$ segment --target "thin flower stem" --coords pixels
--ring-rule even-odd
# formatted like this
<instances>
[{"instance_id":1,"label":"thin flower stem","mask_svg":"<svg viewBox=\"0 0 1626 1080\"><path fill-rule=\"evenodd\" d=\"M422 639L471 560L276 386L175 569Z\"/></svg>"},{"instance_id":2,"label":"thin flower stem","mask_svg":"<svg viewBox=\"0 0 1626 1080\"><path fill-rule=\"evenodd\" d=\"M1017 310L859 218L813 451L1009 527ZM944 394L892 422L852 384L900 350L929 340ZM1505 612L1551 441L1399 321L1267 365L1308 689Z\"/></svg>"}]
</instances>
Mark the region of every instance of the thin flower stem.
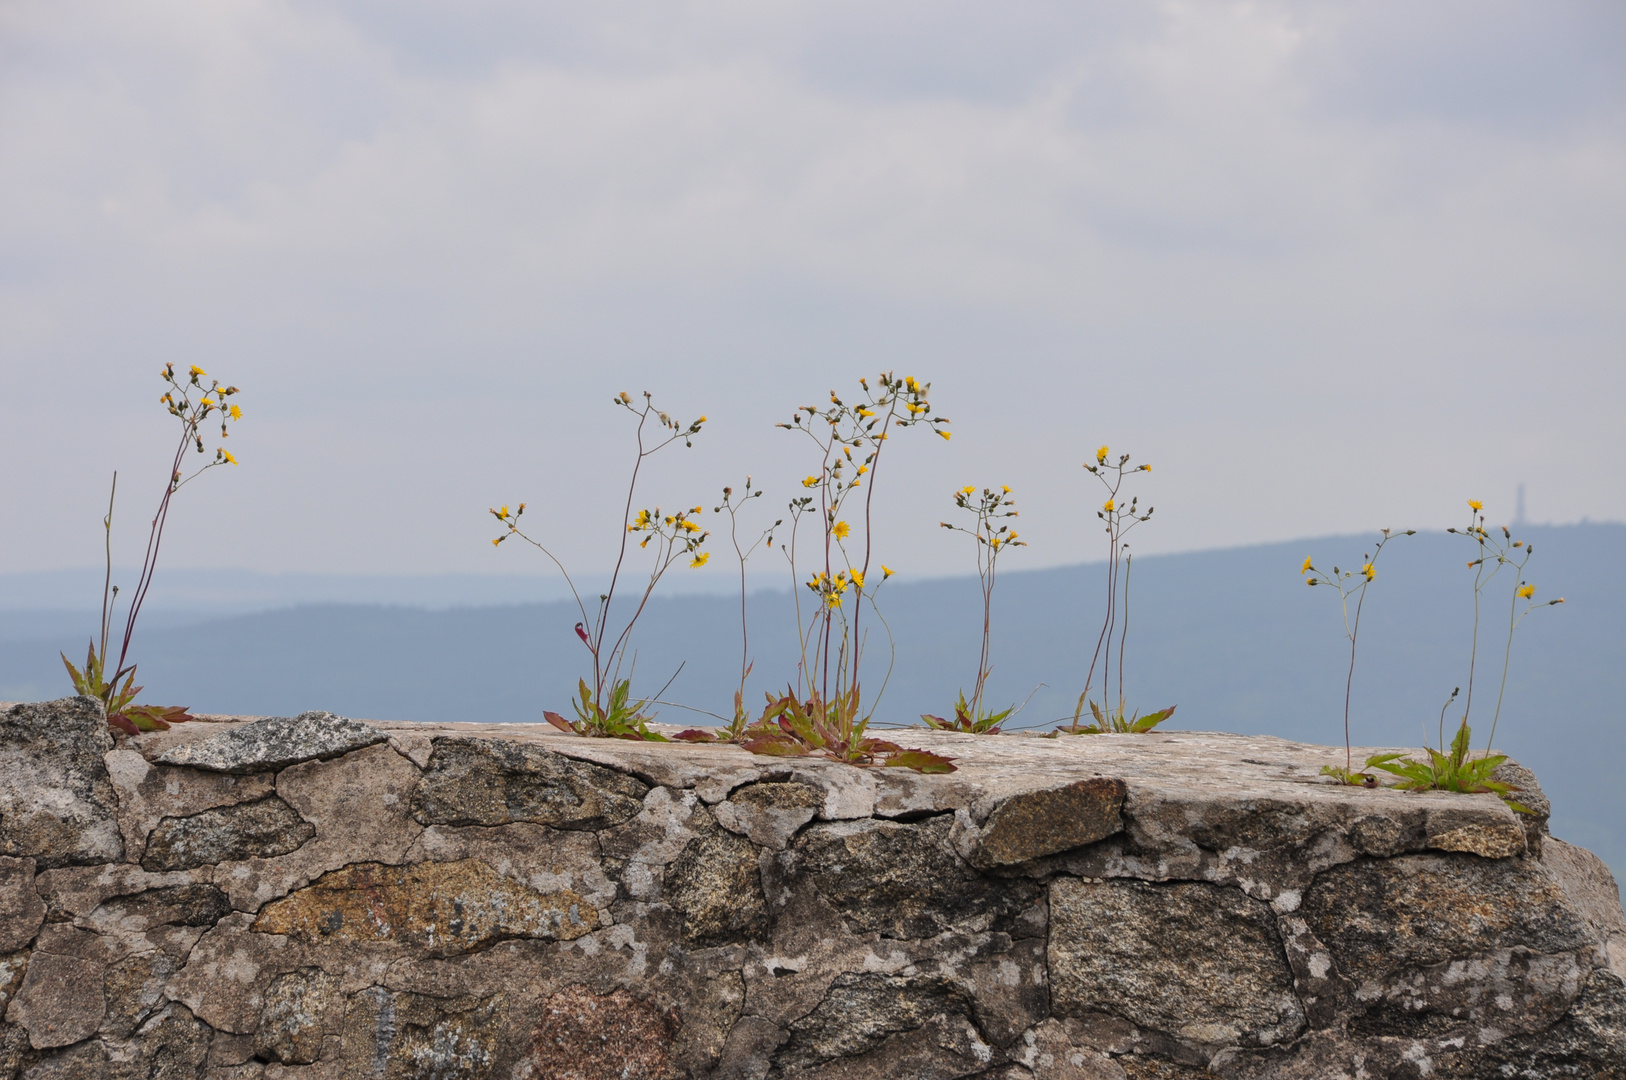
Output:
<instances>
[{"instance_id":1,"label":"thin flower stem","mask_svg":"<svg viewBox=\"0 0 1626 1080\"><path fill-rule=\"evenodd\" d=\"M109 598L111 585L111 527L116 493L117 471L113 475L108 511L104 521L104 535L106 563L102 612L100 627L100 650L98 655L105 666L110 626Z\"/></svg>"},{"instance_id":2,"label":"thin flower stem","mask_svg":"<svg viewBox=\"0 0 1626 1080\"><path fill-rule=\"evenodd\" d=\"M195 423L188 421L183 424L183 432L166 483L166 488L150 528L148 543L137 585L132 598L125 628L118 665L115 669L114 682L125 672L125 662L138 615L151 584L161 544L163 527L167 520L167 513L185 452L191 441Z\"/></svg>"},{"instance_id":3,"label":"thin flower stem","mask_svg":"<svg viewBox=\"0 0 1626 1080\"><path fill-rule=\"evenodd\" d=\"M1119 661L1118 665L1120 716L1123 712L1124 694L1124 660L1129 622L1129 599L1130 573L1132 569L1132 555L1126 555L1124 563L1123 616L1123 625L1119 639Z\"/></svg>"}]
</instances>

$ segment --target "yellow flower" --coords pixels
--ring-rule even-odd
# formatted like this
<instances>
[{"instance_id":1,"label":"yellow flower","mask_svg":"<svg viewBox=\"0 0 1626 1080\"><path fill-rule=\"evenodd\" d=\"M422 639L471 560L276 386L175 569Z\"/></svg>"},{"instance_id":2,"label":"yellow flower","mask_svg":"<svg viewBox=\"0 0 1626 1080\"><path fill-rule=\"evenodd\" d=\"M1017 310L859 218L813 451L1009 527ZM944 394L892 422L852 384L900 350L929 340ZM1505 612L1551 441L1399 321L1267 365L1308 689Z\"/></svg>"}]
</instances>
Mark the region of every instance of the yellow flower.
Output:
<instances>
[{"instance_id":1,"label":"yellow flower","mask_svg":"<svg viewBox=\"0 0 1626 1080\"><path fill-rule=\"evenodd\" d=\"M806 477L802 483L805 488L810 488L817 485L819 482L818 477L809 475L811 476Z\"/></svg>"},{"instance_id":2,"label":"yellow flower","mask_svg":"<svg viewBox=\"0 0 1626 1080\"><path fill-rule=\"evenodd\" d=\"M922 412L922 407L915 403L912 402L907 404L907 408L910 413L915 414Z\"/></svg>"},{"instance_id":3,"label":"yellow flower","mask_svg":"<svg viewBox=\"0 0 1626 1080\"><path fill-rule=\"evenodd\" d=\"M501 520L506 519L509 513L509 508L505 503L498 512L496 510L495 515Z\"/></svg>"},{"instance_id":4,"label":"yellow flower","mask_svg":"<svg viewBox=\"0 0 1626 1080\"><path fill-rule=\"evenodd\" d=\"M863 407L859 407L856 411L857 415L861 417L866 418L873 416L874 414L873 410Z\"/></svg>"},{"instance_id":5,"label":"yellow flower","mask_svg":"<svg viewBox=\"0 0 1626 1080\"><path fill-rule=\"evenodd\" d=\"M1109 446L1103 445L1097 449L1097 458L1098 464L1104 463L1109 453Z\"/></svg>"},{"instance_id":6,"label":"yellow flower","mask_svg":"<svg viewBox=\"0 0 1626 1080\"><path fill-rule=\"evenodd\" d=\"M629 527L629 531L636 531L644 529L648 527L650 523L650 512L646 509L642 509L639 513L633 526ZM503 511L506 513L506 506Z\"/></svg>"},{"instance_id":7,"label":"yellow flower","mask_svg":"<svg viewBox=\"0 0 1626 1080\"><path fill-rule=\"evenodd\" d=\"M190 369L190 374L194 377L206 376L208 374L202 369L194 364Z\"/></svg>"},{"instance_id":8,"label":"yellow flower","mask_svg":"<svg viewBox=\"0 0 1626 1080\"><path fill-rule=\"evenodd\" d=\"M951 438L951 433L947 431L940 430L937 432L945 441L949 441Z\"/></svg>"},{"instance_id":9,"label":"yellow flower","mask_svg":"<svg viewBox=\"0 0 1626 1080\"><path fill-rule=\"evenodd\" d=\"M1517 596L1521 598L1528 599L1533 598L1537 589L1532 585L1524 585L1517 590Z\"/></svg>"},{"instance_id":10,"label":"yellow flower","mask_svg":"<svg viewBox=\"0 0 1626 1080\"><path fill-rule=\"evenodd\" d=\"M700 527L692 522L685 520L680 523L683 529L689 532L695 532L700 531Z\"/></svg>"},{"instance_id":11,"label":"yellow flower","mask_svg":"<svg viewBox=\"0 0 1626 1080\"><path fill-rule=\"evenodd\" d=\"M1369 562L1362 567L1362 573L1366 578L1368 582L1372 581L1375 577L1375 568L1373 564Z\"/></svg>"},{"instance_id":12,"label":"yellow flower","mask_svg":"<svg viewBox=\"0 0 1626 1080\"><path fill-rule=\"evenodd\" d=\"M996 536L990 540L991 547L997 552L998 549L1003 541L1001 538Z\"/></svg>"},{"instance_id":13,"label":"yellow flower","mask_svg":"<svg viewBox=\"0 0 1626 1080\"><path fill-rule=\"evenodd\" d=\"M1477 512L1483 510L1483 504L1481 500L1468 500L1468 504L1473 511Z\"/></svg>"},{"instance_id":14,"label":"yellow flower","mask_svg":"<svg viewBox=\"0 0 1626 1080\"><path fill-rule=\"evenodd\" d=\"M913 376L907 376L905 382L906 388L911 392L918 391L919 385Z\"/></svg>"},{"instance_id":15,"label":"yellow flower","mask_svg":"<svg viewBox=\"0 0 1626 1080\"><path fill-rule=\"evenodd\" d=\"M837 521L830 532L838 539L844 539L850 534L850 527L848 523L844 521Z\"/></svg>"},{"instance_id":16,"label":"yellow flower","mask_svg":"<svg viewBox=\"0 0 1626 1080\"><path fill-rule=\"evenodd\" d=\"M242 412L239 406L234 404L229 407L229 412L231 419L236 420L241 419Z\"/></svg>"},{"instance_id":17,"label":"yellow flower","mask_svg":"<svg viewBox=\"0 0 1626 1080\"><path fill-rule=\"evenodd\" d=\"M702 424L706 422L708 418L704 415L701 415L696 422L696 424Z\"/></svg>"},{"instance_id":18,"label":"yellow flower","mask_svg":"<svg viewBox=\"0 0 1626 1080\"><path fill-rule=\"evenodd\" d=\"M1144 464L1139 468L1143 471L1149 472L1153 470L1150 464Z\"/></svg>"},{"instance_id":19,"label":"yellow flower","mask_svg":"<svg viewBox=\"0 0 1626 1080\"><path fill-rule=\"evenodd\" d=\"M842 599L840 592L831 592L827 598L827 603L829 607L834 608L840 606Z\"/></svg>"},{"instance_id":20,"label":"yellow flower","mask_svg":"<svg viewBox=\"0 0 1626 1080\"><path fill-rule=\"evenodd\" d=\"M709 552L698 552L694 557L690 564L691 568L698 568L704 566L709 559Z\"/></svg>"},{"instance_id":21,"label":"yellow flower","mask_svg":"<svg viewBox=\"0 0 1626 1080\"><path fill-rule=\"evenodd\" d=\"M968 486L959 490L959 494L967 496L973 494L975 490L973 486Z\"/></svg>"},{"instance_id":22,"label":"yellow flower","mask_svg":"<svg viewBox=\"0 0 1626 1080\"><path fill-rule=\"evenodd\" d=\"M1002 492L1005 494L1009 494L1012 490L1007 486L1002 486Z\"/></svg>"},{"instance_id":23,"label":"yellow flower","mask_svg":"<svg viewBox=\"0 0 1626 1080\"><path fill-rule=\"evenodd\" d=\"M1307 556L1301 568L1301 574L1308 573L1312 570L1312 558Z\"/></svg>"},{"instance_id":24,"label":"yellow flower","mask_svg":"<svg viewBox=\"0 0 1626 1080\"><path fill-rule=\"evenodd\" d=\"M225 461L234 465L239 464L232 454L222 448L219 452Z\"/></svg>"},{"instance_id":25,"label":"yellow flower","mask_svg":"<svg viewBox=\"0 0 1626 1080\"><path fill-rule=\"evenodd\" d=\"M1103 506L1103 510L1108 513L1114 512L1115 508L1115 500L1109 499Z\"/></svg>"},{"instance_id":26,"label":"yellow flower","mask_svg":"<svg viewBox=\"0 0 1626 1080\"><path fill-rule=\"evenodd\" d=\"M498 546L504 538L502 537L498 537L492 541L494 546Z\"/></svg>"},{"instance_id":27,"label":"yellow flower","mask_svg":"<svg viewBox=\"0 0 1626 1080\"><path fill-rule=\"evenodd\" d=\"M855 585L861 589L864 584L864 577L861 571L854 569L851 573L852 580Z\"/></svg>"},{"instance_id":28,"label":"yellow flower","mask_svg":"<svg viewBox=\"0 0 1626 1080\"><path fill-rule=\"evenodd\" d=\"M883 574L883 581L892 576L894 572L883 564L882 566Z\"/></svg>"}]
</instances>

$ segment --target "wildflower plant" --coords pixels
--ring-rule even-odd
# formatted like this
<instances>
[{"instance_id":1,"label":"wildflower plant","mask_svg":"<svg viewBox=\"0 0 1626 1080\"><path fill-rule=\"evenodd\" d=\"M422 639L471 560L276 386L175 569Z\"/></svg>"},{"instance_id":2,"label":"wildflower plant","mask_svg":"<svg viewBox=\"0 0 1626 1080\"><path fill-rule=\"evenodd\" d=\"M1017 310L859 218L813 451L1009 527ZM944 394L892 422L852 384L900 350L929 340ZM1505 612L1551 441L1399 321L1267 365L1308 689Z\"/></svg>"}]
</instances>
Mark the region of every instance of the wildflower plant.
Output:
<instances>
[{"instance_id":1,"label":"wildflower plant","mask_svg":"<svg viewBox=\"0 0 1626 1080\"><path fill-rule=\"evenodd\" d=\"M1350 657L1347 675L1343 719L1346 759L1344 767L1324 766L1321 772L1347 785L1375 786L1376 780L1371 773L1353 771L1350 729L1350 710L1357 641L1366 591L1376 577L1376 563L1384 546L1397 535L1415 535L1415 530L1407 530L1402 534L1396 534L1385 528L1373 551L1362 554L1360 571L1344 570L1335 564L1329 574L1314 567L1313 557L1307 557L1300 568L1308 586L1329 586L1338 592L1346 637L1350 644ZM1355 603L1352 619L1350 608L1352 598Z\"/></svg>"},{"instance_id":2,"label":"wildflower plant","mask_svg":"<svg viewBox=\"0 0 1626 1080\"><path fill-rule=\"evenodd\" d=\"M1150 464L1130 466L1131 456L1125 452L1109 463L1110 447L1103 445L1097 449L1094 463L1086 462L1083 467L1103 485L1108 497L1097 512L1108 540L1107 593L1105 617L1087 677L1070 724L1056 729L1067 734L1146 733L1169 718L1175 710L1175 705L1142 716L1127 713L1124 692L1124 663L1128 626L1129 575L1133 562L1124 536L1153 516L1152 506L1142 513L1138 508L1138 496L1132 496L1126 506L1123 500L1123 486L1130 474L1151 472ZM1117 706L1112 705L1112 652L1115 633L1118 647ZM1104 674L1101 703L1089 697L1098 665ZM1086 724L1081 718L1087 703L1095 722ZM1120 568L1122 572L1120 604Z\"/></svg>"},{"instance_id":3,"label":"wildflower plant","mask_svg":"<svg viewBox=\"0 0 1626 1080\"><path fill-rule=\"evenodd\" d=\"M1444 739L1444 714L1459 693L1455 688L1440 715L1439 750L1425 746L1426 760L1418 761L1394 752L1369 757L1367 765L1401 777L1401 789L1497 793L1516 810L1530 812L1510 796L1515 787L1491 779L1496 769L1507 761L1507 756L1491 752L1505 694L1514 634L1525 617L1536 608L1554 606L1566 602L1562 597L1548 601L1536 601L1536 586L1526 581L1522 575L1533 554L1533 545L1513 538L1509 529L1487 530L1481 500L1468 500L1471 517L1466 529L1449 528L1447 533L1466 537L1476 545L1475 557L1466 564L1474 573L1473 588L1474 612L1467 691L1459 726L1447 752ZM1499 690L1490 734L1484 751L1475 757L1469 753L1471 734L1470 717L1477 663L1477 650L1483 593L1505 569L1511 579L1509 618Z\"/></svg>"},{"instance_id":4,"label":"wildflower plant","mask_svg":"<svg viewBox=\"0 0 1626 1080\"><path fill-rule=\"evenodd\" d=\"M675 739L688 742L739 741L751 718L744 705L744 687L754 665L750 655L747 613L746 578L746 563L759 547L773 547L774 530L783 524L783 519L776 520L772 526L762 530L748 546L743 543L739 529L739 512L750 500L761 498L764 491L752 487L752 477L747 475L743 494L737 495L730 485L722 488L722 502L713 508L714 513L727 513L729 517L729 537L736 556L740 582L741 663L739 684L733 696L733 716L725 720L725 727L722 735L698 728L689 729L674 735Z\"/></svg>"},{"instance_id":5,"label":"wildflower plant","mask_svg":"<svg viewBox=\"0 0 1626 1080\"><path fill-rule=\"evenodd\" d=\"M1007 519L1019 516L1010 487L986 488L978 495L974 486L967 486L954 494L955 506L974 515L972 528L941 521L940 527L972 536L976 544L977 565L982 597L982 633L978 667L971 701L967 701L962 689L958 694L952 720L930 714L922 714L922 720L933 729L988 734L999 733L1000 725L1016 711L1014 706L994 713L983 708L986 682L990 673L991 599L996 580L999 555L1012 547L1026 546Z\"/></svg>"},{"instance_id":6,"label":"wildflower plant","mask_svg":"<svg viewBox=\"0 0 1626 1080\"><path fill-rule=\"evenodd\" d=\"M792 756L814 754L849 763L899 765L927 771L951 771L948 759L874 738L867 733L880 692L866 705L860 688L866 612L886 627L874 603L875 593L893 571L882 565L878 576L870 571L874 557L871 525L875 482L888 440L898 431L921 426L948 441L948 419L932 415L928 386L911 376L900 380L890 372L879 375L876 388L860 378L861 392L850 403L831 392L828 406L805 405L779 427L804 434L818 451L816 469L801 482L807 494L790 501L790 543L782 546L794 580L799 655L798 680L744 731L744 747L758 753ZM800 527L808 517L817 523L810 576L804 581L798 564ZM813 594L813 612L804 618L801 588Z\"/></svg>"},{"instance_id":7,"label":"wildflower plant","mask_svg":"<svg viewBox=\"0 0 1626 1080\"><path fill-rule=\"evenodd\" d=\"M204 385L207 372L193 364L186 376L178 376L173 364L166 364L160 375L169 388L158 400L180 424L179 438L156 513L150 525L149 537L138 579L127 608L119 654L110 677L107 673L110 635L119 589L111 580L111 533L117 477L114 473L108 511L103 520L107 563L100 629L100 650L92 640L83 670L75 667L63 653L62 659L77 693L102 701L110 728L128 734L167 729L172 724L194 719L184 707L141 705L134 703L142 688L133 684L136 665L126 663L140 611L152 584L171 501L180 489L214 466L238 463L232 453L219 444L210 458L188 475L185 471L187 451L206 455L204 428L218 418L221 440L230 436L229 425L242 417L241 407L227 400L240 392L236 386L223 386L215 379Z\"/></svg>"},{"instance_id":8,"label":"wildflower plant","mask_svg":"<svg viewBox=\"0 0 1626 1080\"><path fill-rule=\"evenodd\" d=\"M1482 594L1497 576L1507 569L1514 580L1510 593L1509 625L1504 650L1504 661L1492 726L1485 753L1489 754L1493 744L1506 687L1514 632L1532 609L1566 603L1564 598L1540 602L1535 601L1536 587L1523 579L1523 572L1533 554L1533 545L1512 538L1509 528L1503 527L1495 532L1486 530L1482 501L1468 500L1471 515L1469 527L1462 530L1450 527L1448 534L1464 536L1476 544L1476 557L1466 564L1475 574L1473 585L1474 617L1467 690L1462 723L1468 723L1473 698Z\"/></svg>"},{"instance_id":9,"label":"wildflower plant","mask_svg":"<svg viewBox=\"0 0 1626 1080\"><path fill-rule=\"evenodd\" d=\"M623 391L611 403L636 417L634 457L625 502L616 563L607 590L599 596L596 612L590 616L580 593L563 564L544 543L521 529L524 502L512 514L507 505L488 511L508 530L491 542L495 546L515 537L539 549L561 571L582 616L573 629L592 657L593 682L580 679L577 698L571 703L577 718L570 722L558 713L544 710L544 717L557 728L580 735L666 741L664 736L650 729L645 711L653 699L632 700L629 679L621 675L632 630L665 571L684 558L693 569L705 565L710 554L700 549L710 534L696 521L703 507L664 512L659 506L632 511L643 461L676 442L691 446L707 417L684 424L654 406L651 393L645 391L641 405ZM612 604L628 555L628 542L637 537L639 550L652 550L650 569L635 608L623 623L611 623Z\"/></svg>"},{"instance_id":10,"label":"wildflower plant","mask_svg":"<svg viewBox=\"0 0 1626 1080\"><path fill-rule=\"evenodd\" d=\"M1529 814L1531 810L1513 798L1514 786L1494 779L1494 772L1508 760L1506 755L1486 753L1476 757L1470 754L1471 731L1465 720L1460 726L1447 752L1442 739L1440 750L1425 746L1426 760L1420 762L1394 751L1367 758L1366 767L1382 770L1398 777L1400 782L1392 785L1402 790L1437 790L1468 794L1493 793L1504 799L1513 810ZM1441 711L1442 733L1444 714L1458 695L1460 688L1454 688Z\"/></svg>"}]
</instances>

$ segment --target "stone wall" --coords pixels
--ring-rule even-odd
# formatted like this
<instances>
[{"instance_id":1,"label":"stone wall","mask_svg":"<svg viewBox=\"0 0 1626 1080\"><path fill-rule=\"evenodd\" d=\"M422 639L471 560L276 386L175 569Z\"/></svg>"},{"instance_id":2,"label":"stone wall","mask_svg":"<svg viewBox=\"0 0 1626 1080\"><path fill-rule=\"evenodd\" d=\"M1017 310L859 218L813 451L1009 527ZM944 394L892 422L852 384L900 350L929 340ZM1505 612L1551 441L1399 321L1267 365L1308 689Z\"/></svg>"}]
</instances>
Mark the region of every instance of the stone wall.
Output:
<instances>
[{"instance_id":1,"label":"stone wall","mask_svg":"<svg viewBox=\"0 0 1626 1080\"><path fill-rule=\"evenodd\" d=\"M69 699L0 711L0 1079L165 1077L234 1080L389 1078L987 1078L1626 1077L1626 925L1613 879L1595 856L1546 836L1545 800L1527 772L1508 767L1538 815L1520 818L1496 798L1334 787L1315 774L1343 753L1274 739L1186 733L1059 739L922 735L917 741L958 758L959 772L936 776L749 755L736 748L581 740L525 725L368 725L320 713L262 721L197 723L114 743L92 701Z\"/></svg>"}]
</instances>

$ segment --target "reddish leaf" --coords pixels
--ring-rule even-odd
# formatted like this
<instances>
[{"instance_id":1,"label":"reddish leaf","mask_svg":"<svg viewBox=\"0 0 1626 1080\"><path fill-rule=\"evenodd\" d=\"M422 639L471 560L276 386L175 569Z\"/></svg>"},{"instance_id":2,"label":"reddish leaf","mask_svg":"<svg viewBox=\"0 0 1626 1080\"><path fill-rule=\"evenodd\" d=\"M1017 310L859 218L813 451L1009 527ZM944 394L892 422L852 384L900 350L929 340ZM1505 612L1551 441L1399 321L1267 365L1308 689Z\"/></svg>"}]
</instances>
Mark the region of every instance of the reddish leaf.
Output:
<instances>
[{"instance_id":1,"label":"reddish leaf","mask_svg":"<svg viewBox=\"0 0 1626 1080\"><path fill-rule=\"evenodd\" d=\"M743 741L742 746L751 753L775 756L803 756L807 751L801 744L790 738L768 734Z\"/></svg>"},{"instance_id":2,"label":"reddish leaf","mask_svg":"<svg viewBox=\"0 0 1626 1080\"><path fill-rule=\"evenodd\" d=\"M140 730L121 713L107 717L109 725L132 736L140 734Z\"/></svg>"},{"instance_id":3,"label":"reddish leaf","mask_svg":"<svg viewBox=\"0 0 1626 1080\"><path fill-rule=\"evenodd\" d=\"M711 732L696 728L690 728L671 736L673 740L678 741L703 743L719 741L718 736Z\"/></svg>"},{"instance_id":4,"label":"reddish leaf","mask_svg":"<svg viewBox=\"0 0 1626 1080\"><path fill-rule=\"evenodd\" d=\"M571 725L559 714L555 712L544 710L544 719L553 726L566 733L574 734L575 732Z\"/></svg>"},{"instance_id":5,"label":"reddish leaf","mask_svg":"<svg viewBox=\"0 0 1626 1080\"><path fill-rule=\"evenodd\" d=\"M859 746L863 752L873 754L895 754L902 751L903 747L899 744L885 740L871 738L862 740Z\"/></svg>"}]
</instances>

